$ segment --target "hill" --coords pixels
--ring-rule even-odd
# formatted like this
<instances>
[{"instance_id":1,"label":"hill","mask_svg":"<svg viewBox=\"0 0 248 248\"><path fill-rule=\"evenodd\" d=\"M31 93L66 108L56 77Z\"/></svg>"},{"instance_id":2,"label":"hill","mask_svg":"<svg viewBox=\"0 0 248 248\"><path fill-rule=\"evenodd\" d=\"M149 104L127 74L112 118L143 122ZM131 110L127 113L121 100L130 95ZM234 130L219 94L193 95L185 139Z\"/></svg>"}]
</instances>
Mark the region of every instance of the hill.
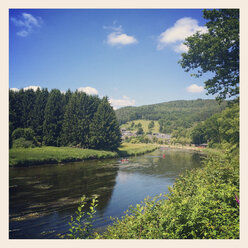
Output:
<instances>
[{"instance_id":1,"label":"hill","mask_svg":"<svg viewBox=\"0 0 248 248\"><path fill-rule=\"evenodd\" d=\"M227 106L227 101L223 101L220 105L216 100L208 100L198 99L196 100L180 100L161 103L158 104L146 105L138 107L126 107L116 110L116 114L120 124L123 124L135 120L155 120L159 121L160 127L159 132L170 133L179 127L188 128L192 126L196 122L203 121L212 116L213 114L221 112Z\"/></svg>"},{"instance_id":2,"label":"hill","mask_svg":"<svg viewBox=\"0 0 248 248\"><path fill-rule=\"evenodd\" d=\"M138 129L139 122L141 125L141 127L145 133L149 132L150 131L153 133L158 133L159 131L159 125L158 121L154 121L154 127L150 128L149 127L150 122L151 124L151 120L142 120L138 119L140 120L136 120L128 122L127 122L121 125L121 128L125 128L125 129L137 131ZM132 128L132 123L134 123L133 126Z\"/></svg>"}]
</instances>

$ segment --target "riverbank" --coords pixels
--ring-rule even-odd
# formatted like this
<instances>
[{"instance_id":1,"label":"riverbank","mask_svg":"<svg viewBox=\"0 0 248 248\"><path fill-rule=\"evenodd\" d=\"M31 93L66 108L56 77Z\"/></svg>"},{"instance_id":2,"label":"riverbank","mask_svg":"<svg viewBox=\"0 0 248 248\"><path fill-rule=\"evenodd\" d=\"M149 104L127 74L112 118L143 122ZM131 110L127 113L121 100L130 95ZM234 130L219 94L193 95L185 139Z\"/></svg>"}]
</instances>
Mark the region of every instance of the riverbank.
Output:
<instances>
[{"instance_id":1,"label":"riverbank","mask_svg":"<svg viewBox=\"0 0 248 248\"><path fill-rule=\"evenodd\" d=\"M18 167L34 165L51 164L63 163L68 162L80 161L92 159L99 159L120 157L135 156L143 154L148 152L152 152L160 146L155 145L141 144L131 144L123 143L117 152L97 150L66 147L52 147L48 146L32 148L14 148L9 150L9 165L12 166L18 166Z\"/></svg>"},{"instance_id":2,"label":"riverbank","mask_svg":"<svg viewBox=\"0 0 248 248\"><path fill-rule=\"evenodd\" d=\"M188 146L184 145L160 145L161 148L181 149L185 150L189 150L199 152L203 154L214 156L224 157L225 155L225 151L226 150L222 149L203 147Z\"/></svg>"}]
</instances>

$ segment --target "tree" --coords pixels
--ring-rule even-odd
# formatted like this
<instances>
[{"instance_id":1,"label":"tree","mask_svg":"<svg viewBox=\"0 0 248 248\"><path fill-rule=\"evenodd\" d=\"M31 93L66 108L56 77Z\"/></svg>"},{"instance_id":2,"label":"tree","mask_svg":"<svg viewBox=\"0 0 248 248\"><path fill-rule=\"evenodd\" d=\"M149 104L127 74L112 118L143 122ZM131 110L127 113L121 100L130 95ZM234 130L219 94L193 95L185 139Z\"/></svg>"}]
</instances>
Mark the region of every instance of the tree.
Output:
<instances>
[{"instance_id":1,"label":"tree","mask_svg":"<svg viewBox=\"0 0 248 248\"><path fill-rule=\"evenodd\" d=\"M9 116L10 130L9 128L10 135L13 130L21 126L20 120L19 116L21 112L21 108L18 100L18 93L13 91L14 90L9 90Z\"/></svg>"},{"instance_id":2,"label":"tree","mask_svg":"<svg viewBox=\"0 0 248 248\"><path fill-rule=\"evenodd\" d=\"M66 107L63 124L62 129L62 133L61 138L63 145L79 145L82 147L89 147L89 132L90 123L95 113L100 102L99 98L95 96L90 96L83 92L76 92L71 95L69 102Z\"/></svg>"},{"instance_id":3,"label":"tree","mask_svg":"<svg viewBox=\"0 0 248 248\"><path fill-rule=\"evenodd\" d=\"M184 44L189 48L188 52L182 54L182 58L179 62L184 70L187 72L191 70L197 70L197 73L191 75L198 77L202 76L205 73L210 72L215 75L204 83L209 95L210 94L218 94L216 98L219 100L226 99L227 97L238 96L239 92L239 9L223 9L217 10L213 10L203 10L203 17L209 21L205 24L208 30L206 33L200 33L198 32L192 36L187 38Z\"/></svg>"},{"instance_id":4,"label":"tree","mask_svg":"<svg viewBox=\"0 0 248 248\"><path fill-rule=\"evenodd\" d=\"M154 128L155 124L154 121L151 121L148 126L148 129L150 129Z\"/></svg>"},{"instance_id":5,"label":"tree","mask_svg":"<svg viewBox=\"0 0 248 248\"><path fill-rule=\"evenodd\" d=\"M47 102L44 115L43 133L44 135L43 140L45 144L45 145L58 146L60 145L60 134L62 127L62 123L63 121L65 104L64 99L61 93L58 89L52 89L50 93Z\"/></svg>"},{"instance_id":6,"label":"tree","mask_svg":"<svg viewBox=\"0 0 248 248\"><path fill-rule=\"evenodd\" d=\"M136 133L137 135L141 135L144 134L143 128L141 127L139 127Z\"/></svg>"},{"instance_id":7,"label":"tree","mask_svg":"<svg viewBox=\"0 0 248 248\"><path fill-rule=\"evenodd\" d=\"M204 130L206 139L210 142L210 146L215 143L221 144L222 140L222 136L220 131L220 127L222 120L220 117L220 113L216 114L206 120L204 126L205 127Z\"/></svg>"},{"instance_id":8,"label":"tree","mask_svg":"<svg viewBox=\"0 0 248 248\"><path fill-rule=\"evenodd\" d=\"M115 113L113 109L110 105L107 97L104 97L99 105L90 125L90 147L93 148L97 149L116 150L120 146L121 140L121 134L118 121L117 120Z\"/></svg>"},{"instance_id":9,"label":"tree","mask_svg":"<svg viewBox=\"0 0 248 248\"><path fill-rule=\"evenodd\" d=\"M205 133L205 128L203 123L198 123L193 129L191 135L192 139L192 143L194 144L198 144L198 145L203 143L206 142Z\"/></svg>"},{"instance_id":10,"label":"tree","mask_svg":"<svg viewBox=\"0 0 248 248\"><path fill-rule=\"evenodd\" d=\"M41 91L38 87L38 89L36 92L36 97L33 110L31 114L32 115L31 126L35 133L35 135L38 141L41 142L43 138L43 130L44 114L48 98L49 93L47 89L42 89Z\"/></svg>"}]
</instances>

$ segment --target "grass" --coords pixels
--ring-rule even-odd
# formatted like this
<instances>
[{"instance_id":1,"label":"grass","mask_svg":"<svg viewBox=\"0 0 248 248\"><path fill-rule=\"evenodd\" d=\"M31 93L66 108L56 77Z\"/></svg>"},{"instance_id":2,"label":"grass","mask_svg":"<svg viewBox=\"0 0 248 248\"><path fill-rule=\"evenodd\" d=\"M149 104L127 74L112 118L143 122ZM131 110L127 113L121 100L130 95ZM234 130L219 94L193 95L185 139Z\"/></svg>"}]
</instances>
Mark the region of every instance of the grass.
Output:
<instances>
[{"instance_id":1,"label":"grass","mask_svg":"<svg viewBox=\"0 0 248 248\"><path fill-rule=\"evenodd\" d=\"M48 146L32 148L13 148L9 150L9 166L24 166L46 164L50 164L68 162L79 161L93 159L98 159L119 157L128 156L134 156L142 154L155 150L158 147L154 145L140 144L126 144L124 143L117 152L106 151L89 149L85 149L66 147L54 147Z\"/></svg>"},{"instance_id":2,"label":"grass","mask_svg":"<svg viewBox=\"0 0 248 248\"><path fill-rule=\"evenodd\" d=\"M121 125L121 128L126 128L130 127L132 122L136 123L134 124L137 125L139 123L141 123L143 130L145 133L149 131L148 126L151 121L152 120L133 120L135 121L131 121ZM158 133L159 131L159 125L158 121L154 121L155 127L151 129L152 133ZM133 131L137 131L138 129L139 128L134 128Z\"/></svg>"},{"instance_id":3,"label":"grass","mask_svg":"<svg viewBox=\"0 0 248 248\"><path fill-rule=\"evenodd\" d=\"M124 156L135 156L143 154L148 152L152 152L153 151L159 147L158 145L146 144L139 144L123 143L121 147L119 148L118 155L123 157Z\"/></svg>"}]
</instances>

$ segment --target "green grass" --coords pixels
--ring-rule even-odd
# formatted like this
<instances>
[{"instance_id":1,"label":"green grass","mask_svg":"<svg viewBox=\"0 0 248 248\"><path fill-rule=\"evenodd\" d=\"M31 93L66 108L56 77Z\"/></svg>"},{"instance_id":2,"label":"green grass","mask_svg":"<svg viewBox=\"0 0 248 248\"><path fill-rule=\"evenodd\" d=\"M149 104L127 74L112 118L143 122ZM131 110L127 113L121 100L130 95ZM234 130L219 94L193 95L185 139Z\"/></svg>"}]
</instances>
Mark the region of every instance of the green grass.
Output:
<instances>
[{"instance_id":1,"label":"green grass","mask_svg":"<svg viewBox=\"0 0 248 248\"><path fill-rule=\"evenodd\" d=\"M45 164L59 163L66 162L79 161L91 159L95 159L112 158L122 156L133 156L143 154L147 152L155 150L158 147L153 145L139 144L123 144L117 152L106 151L89 149L85 149L65 147L50 147L48 146L32 148L14 148L10 149L9 154L9 166L23 166Z\"/></svg>"},{"instance_id":2,"label":"green grass","mask_svg":"<svg viewBox=\"0 0 248 248\"><path fill-rule=\"evenodd\" d=\"M140 120L142 119L138 120L131 121L121 125L121 128L126 128L130 127L132 122L136 123L134 124L137 125L139 123L141 123L143 130L145 133L149 131L148 126L151 121L152 120ZM154 121L155 126L154 127L154 128L150 130L154 133L158 133L159 131L159 125L158 121ZM139 128L134 128L133 131L137 131L138 129Z\"/></svg>"},{"instance_id":3,"label":"green grass","mask_svg":"<svg viewBox=\"0 0 248 248\"><path fill-rule=\"evenodd\" d=\"M135 156L143 154L148 152L152 152L153 151L159 147L158 145L144 144L137 144L125 143L121 145L118 152L119 156Z\"/></svg>"}]
</instances>

